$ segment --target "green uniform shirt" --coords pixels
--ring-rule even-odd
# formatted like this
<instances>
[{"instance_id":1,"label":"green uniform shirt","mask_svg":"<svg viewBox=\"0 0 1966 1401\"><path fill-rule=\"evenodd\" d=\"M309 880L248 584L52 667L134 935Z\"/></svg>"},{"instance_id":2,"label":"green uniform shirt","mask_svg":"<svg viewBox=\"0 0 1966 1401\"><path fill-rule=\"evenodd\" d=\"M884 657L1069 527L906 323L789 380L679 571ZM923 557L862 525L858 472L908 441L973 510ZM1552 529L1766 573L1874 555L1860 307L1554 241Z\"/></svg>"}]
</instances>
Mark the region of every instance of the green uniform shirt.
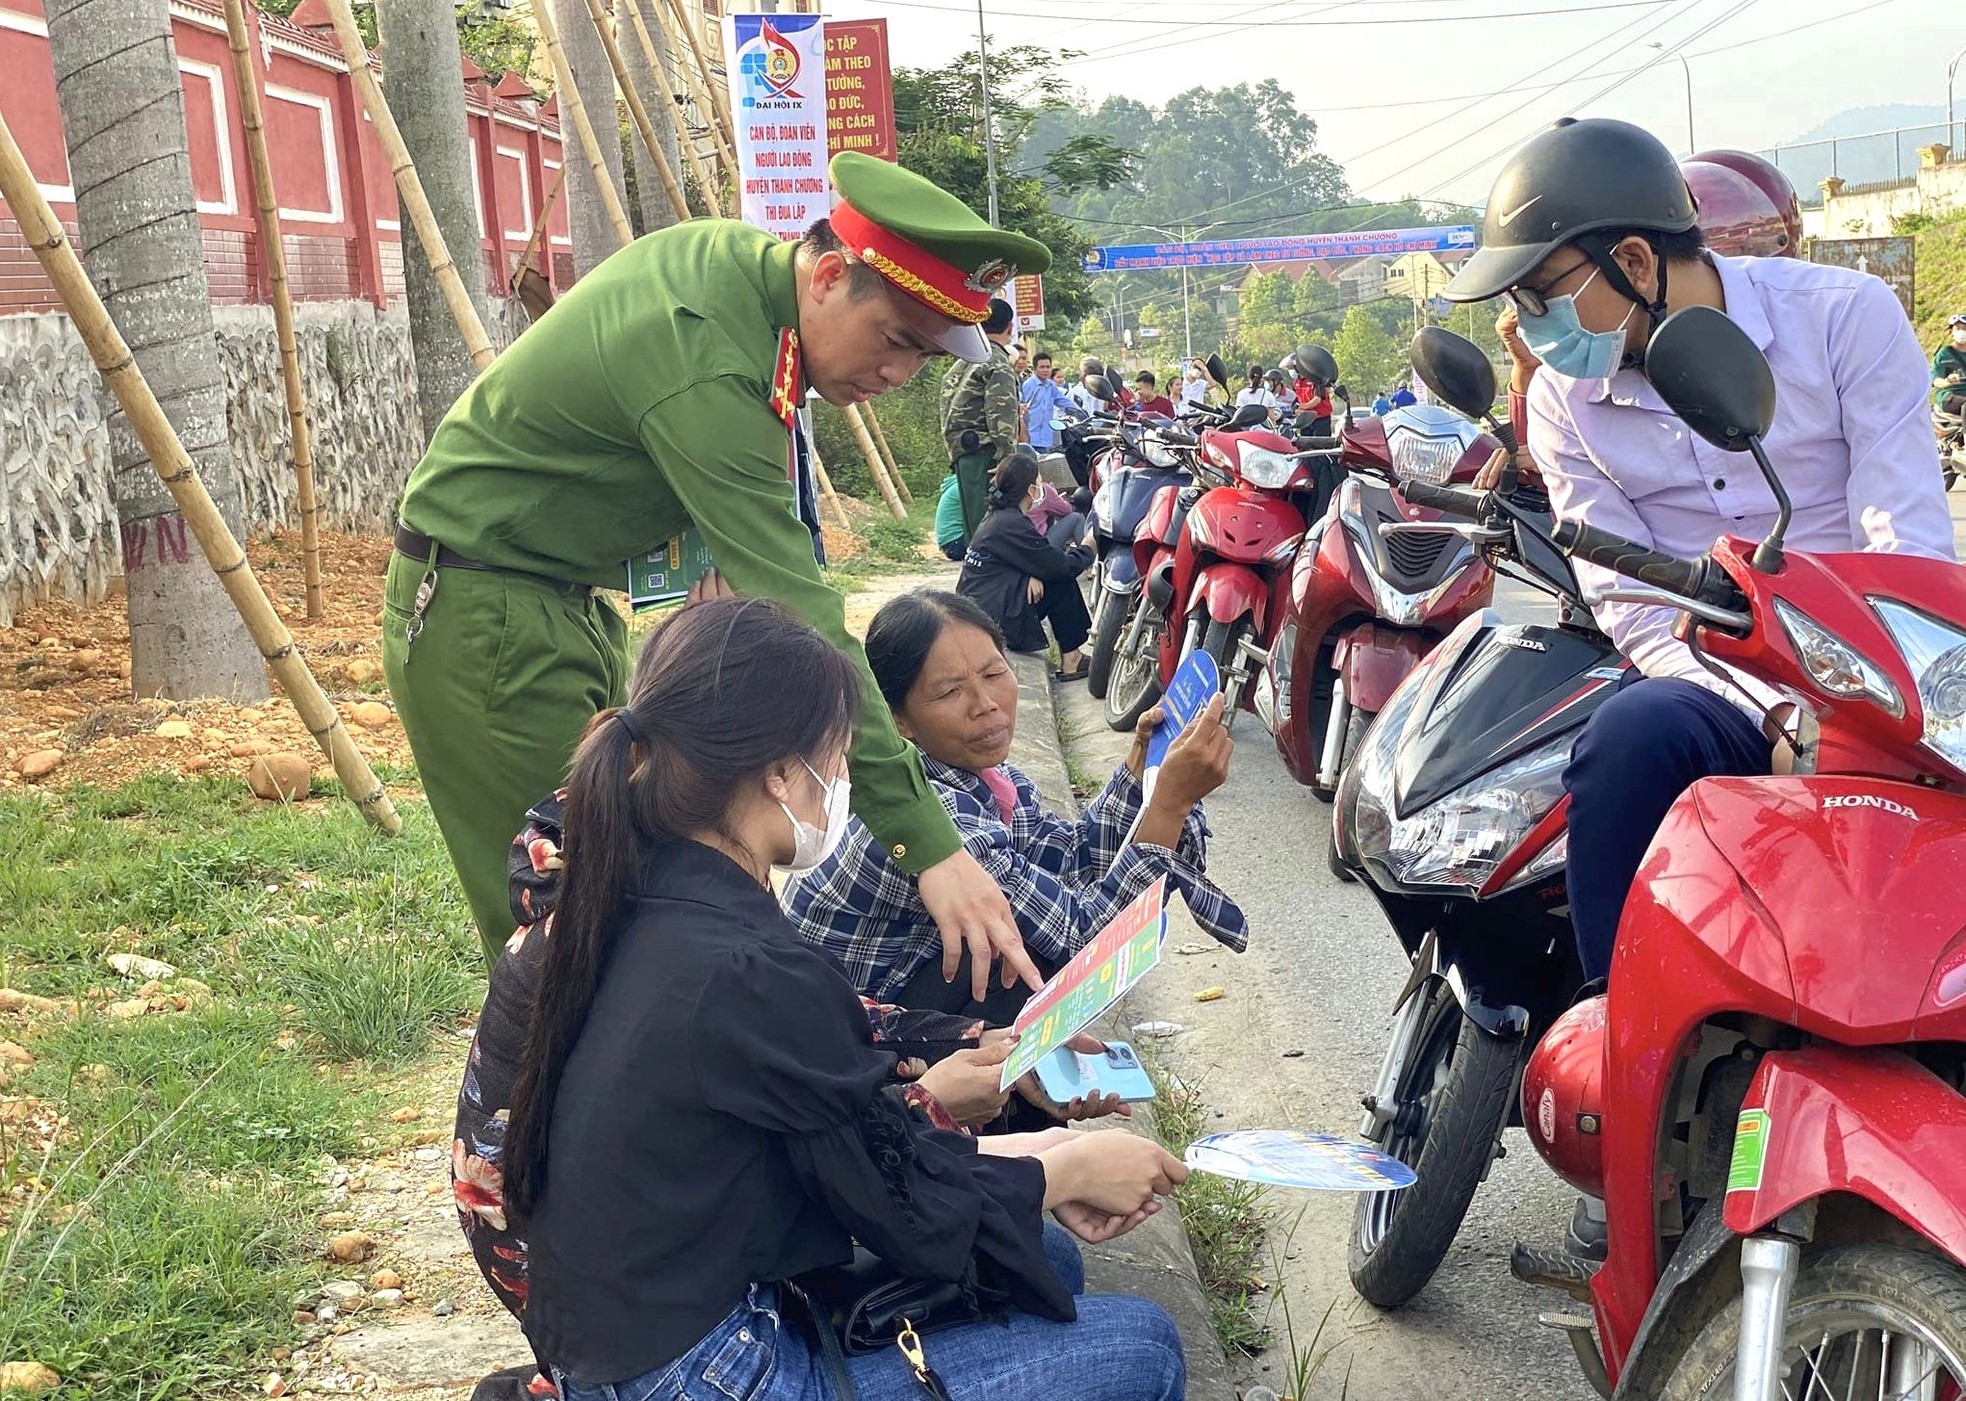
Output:
<instances>
[{"instance_id":1,"label":"green uniform shirt","mask_svg":"<svg viewBox=\"0 0 1966 1401\"><path fill-rule=\"evenodd\" d=\"M939 496L934 518L935 539L938 547L965 540L966 533L959 479L952 471L945 479Z\"/></svg>"},{"instance_id":2,"label":"green uniform shirt","mask_svg":"<svg viewBox=\"0 0 1966 1401\"><path fill-rule=\"evenodd\" d=\"M960 440L964 430L974 430L979 438L978 451L988 453L993 467L1016 447L1019 400L1016 379L1006 348L993 344L990 361L978 365L958 361L945 376L940 392L941 427L952 460L964 455Z\"/></svg>"},{"instance_id":3,"label":"green uniform shirt","mask_svg":"<svg viewBox=\"0 0 1966 1401\"><path fill-rule=\"evenodd\" d=\"M444 420L408 483L401 512L404 523L478 563L619 590L626 586L626 560L661 546L693 522L736 592L781 600L861 664L865 700L851 755L854 808L903 869L918 873L960 848L953 825L871 681L860 644L845 629L841 596L822 580L788 475L789 432L771 405L781 330L798 326L794 245L740 222L704 218L648 235L613 255L576 285L463 393Z\"/></svg>"},{"instance_id":4,"label":"green uniform shirt","mask_svg":"<svg viewBox=\"0 0 1966 1401\"><path fill-rule=\"evenodd\" d=\"M1935 381L1942 380L1955 373L1966 374L1966 354L1949 343L1939 347L1932 362L1931 379ZM1966 384L1951 386L1935 386L1932 391L1932 397L1935 402L1942 401L1946 395L1966 389Z\"/></svg>"}]
</instances>

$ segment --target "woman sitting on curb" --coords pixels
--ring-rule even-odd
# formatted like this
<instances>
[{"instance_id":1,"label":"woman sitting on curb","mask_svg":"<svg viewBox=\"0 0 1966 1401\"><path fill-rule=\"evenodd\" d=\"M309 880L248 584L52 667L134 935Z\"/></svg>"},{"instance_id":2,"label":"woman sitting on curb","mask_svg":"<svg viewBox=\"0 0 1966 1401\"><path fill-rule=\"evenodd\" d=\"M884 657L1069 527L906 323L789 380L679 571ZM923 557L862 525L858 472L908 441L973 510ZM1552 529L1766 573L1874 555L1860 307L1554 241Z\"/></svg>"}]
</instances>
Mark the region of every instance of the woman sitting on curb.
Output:
<instances>
[{"instance_id":1,"label":"woman sitting on curb","mask_svg":"<svg viewBox=\"0 0 1966 1401\"><path fill-rule=\"evenodd\" d=\"M1233 746L1221 724L1219 699L1171 747L1151 800L1144 801L1139 777L1158 708L1143 717L1127 759L1076 822L1044 810L1032 781L1009 763L1020 689L994 622L966 597L926 590L895 598L874 615L865 641L871 669L902 735L921 748L925 772L952 814L965 845L1006 891L1031 957L1048 976L1162 874L1205 930L1237 952L1248 942L1242 911L1206 876L1203 798L1224 780ZM1029 993L1023 987L993 990L982 1003L972 1002L968 969L937 958L939 940L910 877L898 870L856 818L837 852L784 888L785 907L805 942L838 956L858 989L867 996L1009 1023Z\"/></svg>"},{"instance_id":2,"label":"woman sitting on curb","mask_svg":"<svg viewBox=\"0 0 1966 1401\"><path fill-rule=\"evenodd\" d=\"M507 1212L502 1180L504 1136L565 870L562 854L565 790L534 804L509 856L511 905L517 927L494 970L459 1092L451 1160L454 1201L476 1264L500 1303L523 1321L529 1292L529 1248ZM890 1093L928 1125L961 1132L1000 1128L1009 1092L999 1090L999 1068L1011 1049L1008 1029L988 1029L980 1020L933 1012L916 1012L862 998L873 1041L897 1059ZM1028 1075L1012 1087L1035 1109L1067 1122L1126 1111L1115 1096L1051 1104ZM553 1395L552 1383L530 1365L486 1378L473 1401L508 1401ZM1030 1154L1056 1141L1045 1133L1005 1134L982 1141L978 1151L1006 1155ZM1072 1043L1080 1051L1097 1052L1102 1044L1088 1036Z\"/></svg>"},{"instance_id":3,"label":"woman sitting on curb","mask_svg":"<svg viewBox=\"0 0 1966 1401\"><path fill-rule=\"evenodd\" d=\"M773 1401L815 1401L836 1394L788 1281L848 1259L857 1240L901 1280L960 1283L988 1320L949 1327L922 1340L929 1364L964 1398L1180 1398L1185 1380L1179 1341L1165 1313L1143 1299L1072 1297L1074 1262L1046 1254L1044 1210L1087 1240L1107 1240L1137 1225L1186 1170L1156 1145L1128 1134L1077 1134L1026 1157L998 1157L910 1118L886 1089L895 1061L873 1043L864 1007L831 962L798 942L769 893L770 868L806 869L837 842L846 824L844 753L859 695L852 668L820 635L769 601L721 599L686 609L645 648L627 707L598 716L579 745L568 782L565 875L500 1160L505 1209L526 1232L532 1265L525 1331L568 1401L728 1389ZM844 1360L861 1401L917 1396L916 1374L897 1348Z\"/></svg>"},{"instance_id":4,"label":"woman sitting on curb","mask_svg":"<svg viewBox=\"0 0 1966 1401\"><path fill-rule=\"evenodd\" d=\"M1033 456L1020 452L1008 455L993 473L986 516L970 541L958 582L958 592L975 602L1016 652L1043 652L1047 645L1042 623L1048 619L1061 657L1054 680L1083 680L1089 666L1081 651L1090 632L1090 618L1076 579L1093 561L1093 551L1078 538L1062 547L1040 533L1029 514L1043 499L1038 464Z\"/></svg>"}]
</instances>

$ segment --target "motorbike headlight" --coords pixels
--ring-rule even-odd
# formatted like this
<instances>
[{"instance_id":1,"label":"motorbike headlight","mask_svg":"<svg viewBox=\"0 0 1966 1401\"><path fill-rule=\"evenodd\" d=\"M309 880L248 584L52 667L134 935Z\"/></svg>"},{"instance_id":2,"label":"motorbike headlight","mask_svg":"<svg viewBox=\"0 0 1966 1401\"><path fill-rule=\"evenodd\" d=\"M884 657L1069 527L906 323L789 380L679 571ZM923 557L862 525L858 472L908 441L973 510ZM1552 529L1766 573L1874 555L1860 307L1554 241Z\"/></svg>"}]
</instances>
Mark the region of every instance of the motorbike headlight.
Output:
<instances>
[{"instance_id":1,"label":"motorbike headlight","mask_svg":"<svg viewBox=\"0 0 1966 1401\"><path fill-rule=\"evenodd\" d=\"M1924 719L1924 743L1951 766L1966 775L1966 632L1893 600L1874 598L1869 600L1898 647L1914 677Z\"/></svg>"},{"instance_id":2,"label":"motorbike headlight","mask_svg":"<svg viewBox=\"0 0 1966 1401\"><path fill-rule=\"evenodd\" d=\"M1238 474L1251 486L1268 489L1282 489L1296 473L1297 463L1291 456L1268 449L1247 445L1242 448Z\"/></svg>"},{"instance_id":3,"label":"motorbike headlight","mask_svg":"<svg viewBox=\"0 0 1966 1401\"><path fill-rule=\"evenodd\" d=\"M1151 437L1142 440L1141 455L1148 464L1157 468L1172 469L1179 463L1176 455L1170 448Z\"/></svg>"},{"instance_id":4,"label":"motorbike headlight","mask_svg":"<svg viewBox=\"0 0 1966 1401\"><path fill-rule=\"evenodd\" d=\"M1394 816L1389 803L1383 809L1384 831L1376 850L1366 844L1361 830L1360 856L1377 858L1401 884L1455 887L1472 892L1484 886L1503 860L1563 796L1562 774L1568 763L1573 736L1566 735L1509 762L1404 819Z\"/></svg>"},{"instance_id":5,"label":"motorbike headlight","mask_svg":"<svg viewBox=\"0 0 1966 1401\"><path fill-rule=\"evenodd\" d=\"M1888 676L1849 645L1801 611L1776 598L1773 608L1790 642L1814 683L1827 694L1847 698L1868 698L1896 718L1904 717L1903 698Z\"/></svg>"},{"instance_id":6,"label":"motorbike headlight","mask_svg":"<svg viewBox=\"0 0 1966 1401\"><path fill-rule=\"evenodd\" d=\"M1474 425L1438 405L1414 405L1396 411L1385 418L1388 448L1394 476L1401 480L1444 484L1477 435Z\"/></svg>"},{"instance_id":7,"label":"motorbike headlight","mask_svg":"<svg viewBox=\"0 0 1966 1401\"><path fill-rule=\"evenodd\" d=\"M1358 749L1342 774L1334 803L1334 821L1351 823L1349 834L1341 833L1339 845L1359 857L1381 854L1387 850L1393 825L1393 760L1424 683L1419 678L1430 669L1425 661L1397 689L1361 739Z\"/></svg>"},{"instance_id":8,"label":"motorbike headlight","mask_svg":"<svg viewBox=\"0 0 1966 1401\"><path fill-rule=\"evenodd\" d=\"M1108 477L1094 494L1092 505L1092 515L1096 520L1110 524L1113 519L1110 512L1115 478Z\"/></svg>"}]
</instances>

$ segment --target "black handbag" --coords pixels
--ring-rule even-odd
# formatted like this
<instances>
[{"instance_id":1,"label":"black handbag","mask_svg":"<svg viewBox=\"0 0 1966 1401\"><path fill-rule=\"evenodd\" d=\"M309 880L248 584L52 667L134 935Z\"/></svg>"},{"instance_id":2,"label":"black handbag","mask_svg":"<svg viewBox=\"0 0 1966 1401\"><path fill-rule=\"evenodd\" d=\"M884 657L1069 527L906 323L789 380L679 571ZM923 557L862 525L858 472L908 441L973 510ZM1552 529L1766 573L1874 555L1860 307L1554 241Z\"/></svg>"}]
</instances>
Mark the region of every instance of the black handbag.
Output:
<instances>
[{"instance_id":1,"label":"black handbag","mask_svg":"<svg viewBox=\"0 0 1966 1401\"><path fill-rule=\"evenodd\" d=\"M1002 1316L1008 1309L1008 1295L984 1287L977 1281L973 1262L957 1281L931 1281L905 1278L869 1250L857 1247L851 1262L807 1273L792 1283L791 1290L809 1312L837 1401L856 1401L856 1393L844 1363L846 1355L870 1355L891 1346L902 1352L929 1401L949 1401L946 1388L927 1360L921 1339L925 1335Z\"/></svg>"}]
</instances>

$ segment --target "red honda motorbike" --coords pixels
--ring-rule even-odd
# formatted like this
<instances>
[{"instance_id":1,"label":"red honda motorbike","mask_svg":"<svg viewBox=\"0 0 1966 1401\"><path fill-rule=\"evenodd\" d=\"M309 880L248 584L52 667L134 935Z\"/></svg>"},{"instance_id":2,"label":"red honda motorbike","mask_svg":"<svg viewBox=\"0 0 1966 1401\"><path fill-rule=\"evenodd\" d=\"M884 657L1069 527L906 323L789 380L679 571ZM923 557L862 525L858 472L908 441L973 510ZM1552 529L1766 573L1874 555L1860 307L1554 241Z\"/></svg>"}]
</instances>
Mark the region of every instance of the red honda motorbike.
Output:
<instances>
[{"instance_id":1,"label":"red honda motorbike","mask_svg":"<svg viewBox=\"0 0 1966 1401\"><path fill-rule=\"evenodd\" d=\"M1702 780L1679 799L1654 839L1624 911L1606 995L1579 1003L1547 1032L1524 1071L1520 1108L1533 1145L1561 1176L1604 1203L1609 1245L1602 1266L1517 1248L1517 1275L1566 1288L1592 1306L1592 1316L1546 1316L1568 1332L1586 1373L1604 1396L1690 1401L1723 1398L1959 1398L1966 1383L1966 839L1966 568L1892 554L1810 554L1783 550L1789 502L1758 441L1774 415L1775 383L1758 350L1720 311L1691 307L1663 322L1647 350L1647 379L1708 443L1753 453L1781 508L1767 541L1722 538L1702 560L1678 560L1572 522L1553 532L1566 551L1637 581L1604 596L1684 609L1681 634L1706 664L1727 666L1787 697L1768 712L1789 756L1779 777Z\"/></svg>"},{"instance_id":2,"label":"red honda motorbike","mask_svg":"<svg viewBox=\"0 0 1966 1401\"><path fill-rule=\"evenodd\" d=\"M1345 473L1327 510L1306 536L1282 589L1273 644L1262 650L1245 643L1246 660L1258 667L1252 705L1272 735L1288 770L1321 801L1330 801L1358 740L1401 682L1448 632L1492 601L1495 576L1460 524L1408 500L1401 486L1417 482L1433 485L1471 482L1500 444L1444 406L1414 405L1346 427L1337 460Z\"/></svg>"},{"instance_id":3,"label":"red honda motorbike","mask_svg":"<svg viewBox=\"0 0 1966 1401\"><path fill-rule=\"evenodd\" d=\"M1187 650L1205 645L1216 659L1227 695L1224 712L1232 717L1242 691L1232 691L1231 660L1239 655L1233 643L1269 621L1270 575L1282 570L1303 534L1305 516L1286 497L1313 484L1293 442L1254 425L1266 416L1262 408L1248 405L1220 427L1204 429L1191 457L1192 485L1161 487L1134 537L1134 560L1144 587L1117 645L1106 695L1107 723L1116 730L1129 730L1158 699ZM1238 469L1245 463L1272 486L1245 485Z\"/></svg>"}]
</instances>

